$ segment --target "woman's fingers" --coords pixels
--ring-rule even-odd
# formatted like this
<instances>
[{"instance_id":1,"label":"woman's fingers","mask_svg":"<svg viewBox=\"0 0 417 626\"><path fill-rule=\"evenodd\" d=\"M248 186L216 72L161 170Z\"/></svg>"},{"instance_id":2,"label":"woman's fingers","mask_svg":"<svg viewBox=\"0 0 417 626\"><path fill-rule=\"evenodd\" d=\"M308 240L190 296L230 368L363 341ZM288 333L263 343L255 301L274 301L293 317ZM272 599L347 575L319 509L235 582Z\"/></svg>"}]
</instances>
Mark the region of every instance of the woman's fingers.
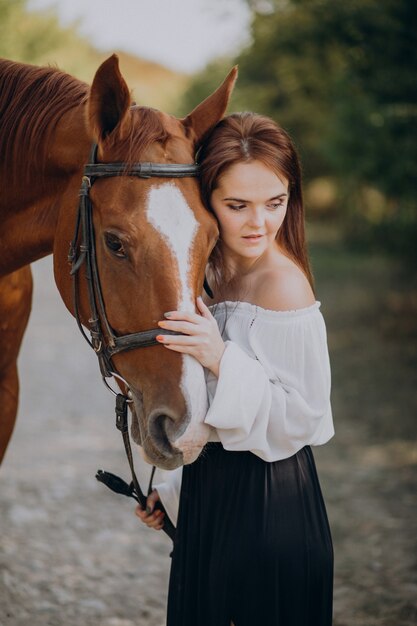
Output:
<instances>
[{"instance_id":1,"label":"woman's fingers","mask_svg":"<svg viewBox=\"0 0 417 626\"><path fill-rule=\"evenodd\" d=\"M197 305L197 309L200 311L201 315L197 313L190 311L171 311L164 313L165 319L171 321L179 320L183 320L189 322L193 324L198 324L202 317L209 319L214 319L209 308L205 304L202 298L199 296L196 301Z\"/></svg>"},{"instance_id":2,"label":"woman's fingers","mask_svg":"<svg viewBox=\"0 0 417 626\"><path fill-rule=\"evenodd\" d=\"M147 498L146 506L146 510L142 509L142 507L138 504L135 510L135 513L147 526L156 530L160 530L163 526L163 520L165 513L159 509L155 509L155 504L160 500L158 492L155 488Z\"/></svg>"},{"instance_id":3,"label":"woman's fingers","mask_svg":"<svg viewBox=\"0 0 417 626\"><path fill-rule=\"evenodd\" d=\"M138 505L135 510L135 513L139 519L143 522L149 527L158 530L163 527L163 519L165 515L164 511L156 510L149 514Z\"/></svg>"},{"instance_id":4,"label":"woman's fingers","mask_svg":"<svg viewBox=\"0 0 417 626\"><path fill-rule=\"evenodd\" d=\"M197 306L203 317L204 317L208 319L212 319L213 317L212 313L204 302L200 295L197 299Z\"/></svg>"},{"instance_id":5,"label":"woman's fingers","mask_svg":"<svg viewBox=\"0 0 417 626\"><path fill-rule=\"evenodd\" d=\"M174 350L174 352L180 352L183 354L189 354L197 359L197 355L193 353L195 353L195 346L190 346L190 344L181 345L177 343L169 344L164 342L163 346L169 350Z\"/></svg>"},{"instance_id":6,"label":"woman's fingers","mask_svg":"<svg viewBox=\"0 0 417 626\"><path fill-rule=\"evenodd\" d=\"M198 323L201 317L200 315L191 311L172 311L164 313L165 319L170 321L173 320L182 320L193 323Z\"/></svg>"},{"instance_id":7,"label":"woman's fingers","mask_svg":"<svg viewBox=\"0 0 417 626\"><path fill-rule=\"evenodd\" d=\"M165 516L164 512L158 509L150 514L143 510L139 504L138 505L135 510L135 515L145 524L150 528L155 528L153 529L158 530L164 525L163 520Z\"/></svg>"},{"instance_id":8,"label":"woman's fingers","mask_svg":"<svg viewBox=\"0 0 417 626\"><path fill-rule=\"evenodd\" d=\"M156 336L156 340L167 349L192 356L218 376L220 360L225 349L225 345L220 333L217 323L210 311L201 298L197 298L197 309L201 312L197 314L192 312L174 311L165 313L166 320L158 322L160 327L180 334L167 335L161 334Z\"/></svg>"},{"instance_id":9,"label":"woman's fingers","mask_svg":"<svg viewBox=\"0 0 417 626\"><path fill-rule=\"evenodd\" d=\"M151 493L148 495L146 505L146 512L149 514L153 512L156 502L160 500L159 495L157 489L153 489Z\"/></svg>"},{"instance_id":10,"label":"woman's fingers","mask_svg":"<svg viewBox=\"0 0 417 626\"><path fill-rule=\"evenodd\" d=\"M158 326L165 329L180 333L184 333L187 335L192 335L198 333L200 329L200 324L196 323L192 323L184 321L173 321L163 320L158 322ZM199 320L201 320L201 316L199 316Z\"/></svg>"},{"instance_id":11,"label":"woman's fingers","mask_svg":"<svg viewBox=\"0 0 417 626\"><path fill-rule=\"evenodd\" d=\"M158 325L162 328L189 335L193 335L203 333L208 331L207 321L215 321L210 311L203 301L201 297L197 297L197 307L201 314L196 313L189 311L171 311L164 314L166 319L159 321Z\"/></svg>"},{"instance_id":12,"label":"woman's fingers","mask_svg":"<svg viewBox=\"0 0 417 626\"><path fill-rule=\"evenodd\" d=\"M199 338L194 336L186 335L166 335L162 334L156 336L157 342L167 345L173 344L178 345L191 347L197 345L199 342Z\"/></svg>"}]
</instances>

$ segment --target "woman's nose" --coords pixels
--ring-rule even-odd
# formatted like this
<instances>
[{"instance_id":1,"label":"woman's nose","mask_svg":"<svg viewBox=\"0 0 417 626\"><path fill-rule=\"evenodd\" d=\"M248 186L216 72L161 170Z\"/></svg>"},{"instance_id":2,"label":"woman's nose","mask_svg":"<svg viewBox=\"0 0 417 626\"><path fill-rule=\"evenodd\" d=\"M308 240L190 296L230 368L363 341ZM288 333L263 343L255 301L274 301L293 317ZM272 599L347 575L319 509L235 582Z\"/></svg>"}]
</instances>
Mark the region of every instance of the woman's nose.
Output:
<instances>
[{"instance_id":1,"label":"woman's nose","mask_svg":"<svg viewBox=\"0 0 417 626\"><path fill-rule=\"evenodd\" d=\"M254 208L251 212L248 222L250 226L259 228L263 226L265 221L265 216L263 207L258 207L260 208Z\"/></svg>"}]
</instances>

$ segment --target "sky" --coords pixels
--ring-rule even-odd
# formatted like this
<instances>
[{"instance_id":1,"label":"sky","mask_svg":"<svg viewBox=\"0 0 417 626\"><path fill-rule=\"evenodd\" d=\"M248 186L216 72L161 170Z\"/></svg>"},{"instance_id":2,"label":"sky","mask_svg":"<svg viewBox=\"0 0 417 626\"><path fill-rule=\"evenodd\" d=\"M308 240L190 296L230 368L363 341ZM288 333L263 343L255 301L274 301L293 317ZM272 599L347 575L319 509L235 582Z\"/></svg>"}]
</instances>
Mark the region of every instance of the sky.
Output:
<instances>
[{"instance_id":1,"label":"sky","mask_svg":"<svg viewBox=\"0 0 417 626\"><path fill-rule=\"evenodd\" d=\"M249 42L250 12L244 0L29 0L28 7L34 10L38 9L55 8L61 24L65 26L78 22L78 31L85 36L100 50L111 52L116 49L158 62L177 71L191 73L202 69L208 62L216 57L236 52Z\"/></svg>"}]
</instances>

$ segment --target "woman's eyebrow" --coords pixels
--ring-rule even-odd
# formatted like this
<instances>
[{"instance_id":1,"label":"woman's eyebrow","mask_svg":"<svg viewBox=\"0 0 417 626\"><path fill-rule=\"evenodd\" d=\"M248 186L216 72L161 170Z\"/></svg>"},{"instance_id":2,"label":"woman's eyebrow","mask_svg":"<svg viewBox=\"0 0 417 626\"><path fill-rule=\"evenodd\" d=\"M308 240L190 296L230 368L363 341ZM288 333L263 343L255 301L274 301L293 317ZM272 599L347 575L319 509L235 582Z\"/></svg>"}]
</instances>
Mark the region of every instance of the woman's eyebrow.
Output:
<instances>
[{"instance_id":1,"label":"woman's eyebrow","mask_svg":"<svg viewBox=\"0 0 417 626\"><path fill-rule=\"evenodd\" d=\"M252 201L234 197L227 197L222 199L224 200L222 201L230 201L246 203L252 203L250 202ZM266 201L266 202L270 202L274 200L279 199L288 195L286 192L284 192L271 198Z\"/></svg>"}]
</instances>

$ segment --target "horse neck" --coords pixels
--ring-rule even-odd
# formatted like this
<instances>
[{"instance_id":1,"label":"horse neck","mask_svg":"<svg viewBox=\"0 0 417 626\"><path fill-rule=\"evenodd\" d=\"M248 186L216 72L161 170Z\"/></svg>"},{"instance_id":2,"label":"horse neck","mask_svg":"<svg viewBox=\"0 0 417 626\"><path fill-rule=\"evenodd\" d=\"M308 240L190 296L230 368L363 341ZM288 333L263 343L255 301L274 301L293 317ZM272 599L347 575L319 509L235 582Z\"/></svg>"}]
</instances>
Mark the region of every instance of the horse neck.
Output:
<instances>
[{"instance_id":1,"label":"horse neck","mask_svg":"<svg viewBox=\"0 0 417 626\"><path fill-rule=\"evenodd\" d=\"M83 105L79 105L65 114L57 125L51 137L48 157L45 163L32 163L25 174L14 176L5 167L0 176L2 195L0 202L0 212L2 251L0 262L0 275L4 275L52 253L55 233L61 207L73 206L75 212L78 199L78 192L84 164L87 160L91 142L85 129ZM28 155L28 158L36 159L36 155Z\"/></svg>"}]
</instances>

